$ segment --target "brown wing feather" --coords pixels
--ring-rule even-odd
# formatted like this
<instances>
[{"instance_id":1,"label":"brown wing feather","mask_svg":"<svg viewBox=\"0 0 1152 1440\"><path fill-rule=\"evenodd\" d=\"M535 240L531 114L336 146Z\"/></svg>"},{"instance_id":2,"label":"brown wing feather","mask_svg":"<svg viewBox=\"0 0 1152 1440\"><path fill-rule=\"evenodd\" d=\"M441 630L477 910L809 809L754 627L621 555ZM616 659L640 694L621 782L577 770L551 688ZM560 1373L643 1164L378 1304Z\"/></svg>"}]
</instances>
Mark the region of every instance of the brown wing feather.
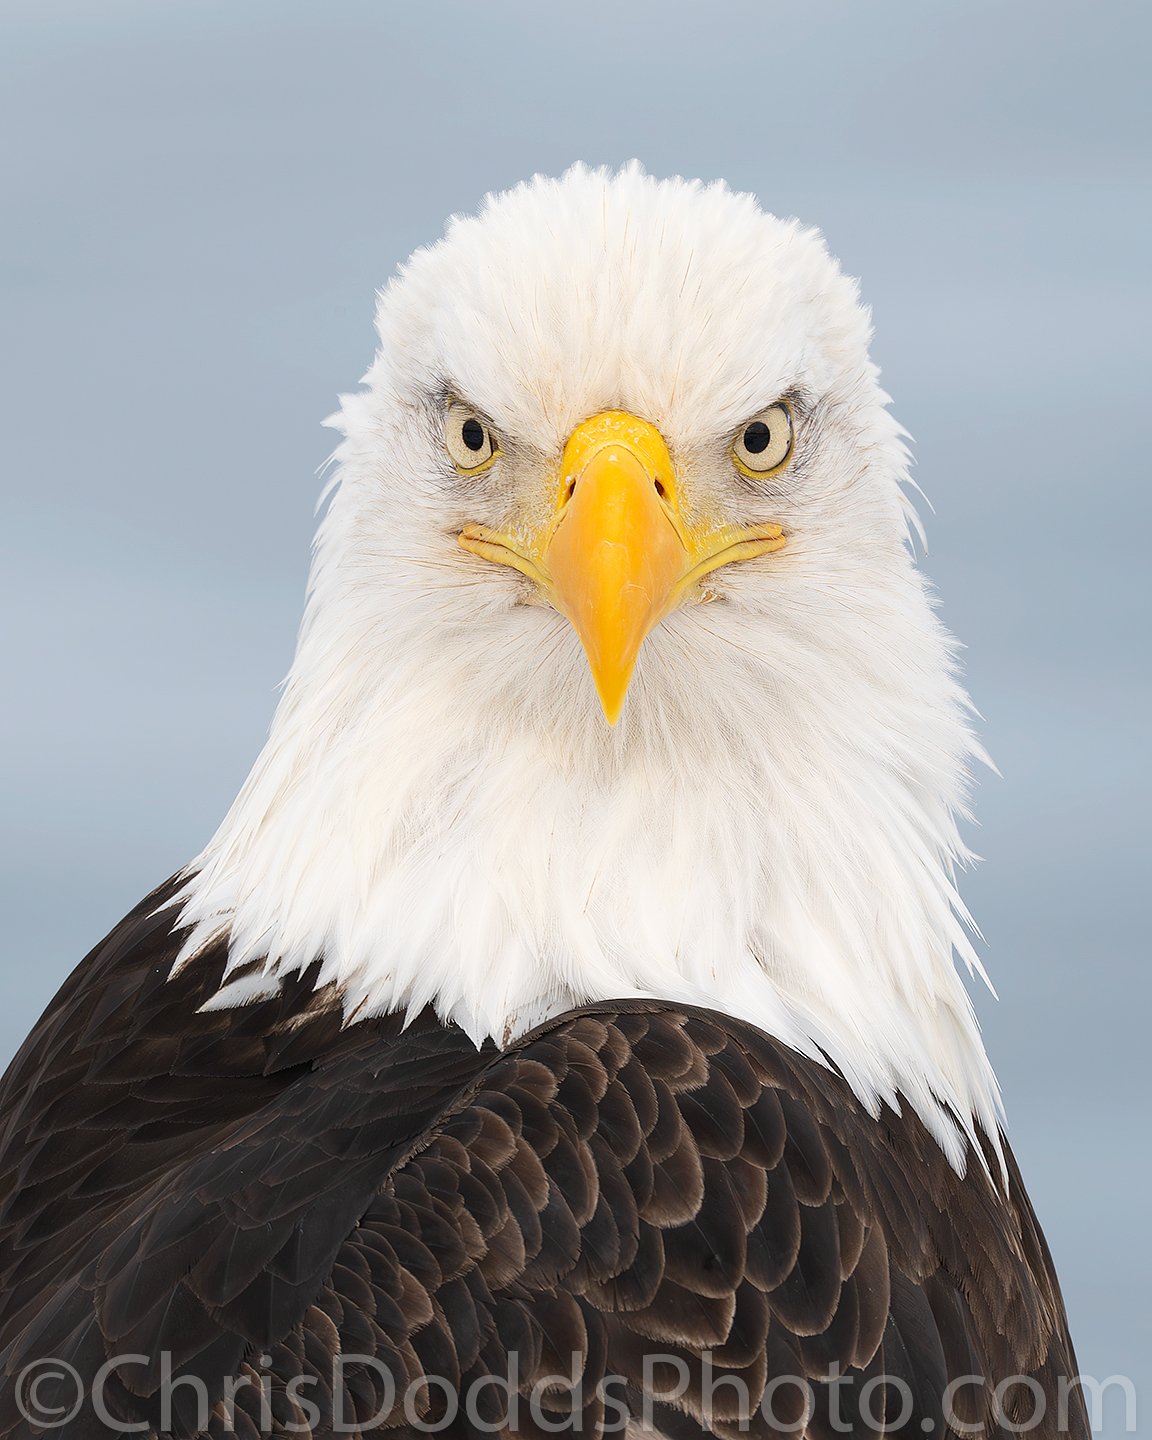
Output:
<instances>
[{"instance_id":1,"label":"brown wing feather","mask_svg":"<svg viewBox=\"0 0 1152 1440\"><path fill-rule=\"evenodd\" d=\"M486 1377L513 1375L520 1434L551 1433L565 1420L589 1434L642 1406L644 1388L683 1392L649 1411L665 1435L775 1434L761 1403L786 1427L802 1397L788 1376L810 1381L816 1406L804 1434L872 1433L858 1407L867 1380L895 1376L913 1400L899 1434L945 1434L941 1399L949 1382L978 1373L986 1384L957 1389L955 1412L999 1435L990 1390L1007 1375L1035 1376L1050 1396L1076 1370L1051 1264L1013 1163L1003 1191L974 1156L961 1181L914 1115L869 1117L838 1076L729 1017L653 1003L600 1004L558 1019L497 1055L426 1013L405 1030L394 1016L341 1028L338 996L301 976L274 997L237 1011L200 1012L219 980L224 954L207 954L176 976L166 888L137 909L67 982L0 1086L0 1437L37 1434L20 1413L17 1376L31 1360L56 1355L90 1379L108 1356L138 1351L147 1361L115 1369L103 1389L108 1414L180 1436L229 1433L223 1381L236 1376L235 1434L324 1434L358 1416L370 1432L451 1424L441 1433L482 1435L511 1403ZM164 1411L164 1352L175 1374L200 1381L213 1413L207 1429L195 1386L176 1386ZM66 1430L70 1438L116 1433L86 1406ZM447 1414L446 1386L475 1403L477 1428ZM1062 1434L1088 1434L1076 1409ZM545 1381L576 1374L578 1391Z\"/></svg>"}]
</instances>

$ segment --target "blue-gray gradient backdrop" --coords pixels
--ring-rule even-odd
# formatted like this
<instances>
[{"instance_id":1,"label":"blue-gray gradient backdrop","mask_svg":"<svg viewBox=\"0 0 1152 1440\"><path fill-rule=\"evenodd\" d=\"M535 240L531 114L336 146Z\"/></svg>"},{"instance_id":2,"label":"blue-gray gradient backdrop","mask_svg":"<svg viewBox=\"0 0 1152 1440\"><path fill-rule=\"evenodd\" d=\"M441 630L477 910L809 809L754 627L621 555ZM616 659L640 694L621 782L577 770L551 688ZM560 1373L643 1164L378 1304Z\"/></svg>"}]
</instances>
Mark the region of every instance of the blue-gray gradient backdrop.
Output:
<instances>
[{"instance_id":1,"label":"blue-gray gradient backdrop","mask_svg":"<svg viewBox=\"0 0 1152 1440\"><path fill-rule=\"evenodd\" d=\"M6 1060L69 969L123 912L204 843L258 750L290 655L306 572L317 471L333 440L318 424L370 359L373 292L413 247L436 237L446 215L535 171L639 157L652 172L720 177L821 228L874 307L877 357L915 451L943 617L965 643L968 677L1001 778L982 776L971 843L985 859L964 882L1001 1000L977 999L1009 1108L1010 1133L1058 1261L1085 1372L1130 1374L1148 1394L1149 1190L1148 720L1149 335L1147 58L1152 32L1147 4L1015 0L764 3L463 3L459 0L6 0L0 20L2 443L8 492L4 563L4 948L0 963L0 1051Z\"/></svg>"}]
</instances>

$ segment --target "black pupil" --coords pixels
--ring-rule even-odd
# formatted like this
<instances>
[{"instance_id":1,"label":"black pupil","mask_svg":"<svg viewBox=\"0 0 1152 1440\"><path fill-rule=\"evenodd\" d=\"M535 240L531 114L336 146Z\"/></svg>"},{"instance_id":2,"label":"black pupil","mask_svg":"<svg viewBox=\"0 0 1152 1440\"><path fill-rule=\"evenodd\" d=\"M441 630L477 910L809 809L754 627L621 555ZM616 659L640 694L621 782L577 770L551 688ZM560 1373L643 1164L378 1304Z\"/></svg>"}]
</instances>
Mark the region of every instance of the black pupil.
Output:
<instances>
[{"instance_id":1,"label":"black pupil","mask_svg":"<svg viewBox=\"0 0 1152 1440\"><path fill-rule=\"evenodd\" d=\"M483 449L485 441L485 434L483 425L475 418L470 418L464 421L461 431L461 437L465 446L473 452L478 452Z\"/></svg>"},{"instance_id":2,"label":"black pupil","mask_svg":"<svg viewBox=\"0 0 1152 1440\"><path fill-rule=\"evenodd\" d=\"M746 428L743 437L744 448L750 453L759 454L765 451L771 442L771 431L768 425L761 421L755 421Z\"/></svg>"}]
</instances>

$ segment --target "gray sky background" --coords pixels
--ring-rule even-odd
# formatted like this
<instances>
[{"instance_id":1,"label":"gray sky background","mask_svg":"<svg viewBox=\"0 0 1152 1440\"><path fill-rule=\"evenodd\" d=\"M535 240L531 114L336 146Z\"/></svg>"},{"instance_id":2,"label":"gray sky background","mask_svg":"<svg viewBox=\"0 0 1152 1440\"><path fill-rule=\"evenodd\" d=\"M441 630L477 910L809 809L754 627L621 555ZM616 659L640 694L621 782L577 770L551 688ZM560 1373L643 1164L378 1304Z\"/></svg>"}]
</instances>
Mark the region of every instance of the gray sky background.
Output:
<instances>
[{"instance_id":1,"label":"gray sky background","mask_svg":"<svg viewBox=\"0 0 1152 1440\"><path fill-rule=\"evenodd\" d=\"M1002 777L983 777L972 844L986 858L965 884L1002 1002L977 998L1009 1107L1010 1134L1058 1261L1084 1371L1133 1375L1151 1411L1149 1374L1148 917L1149 345L1148 5L1017 0L675 4L369 3L365 0L6 0L0 18L0 400L8 498L3 585L5 953L0 958L0 1059L7 1059L66 973L128 907L202 846L243 777L264 736L300 610L319 467L333 440L318 424L370 360L373 292L414 245L435 238L447 214L535 171L640 157L652 172L719 177L821 227L875 309L876 351L898 415L915 437L918 479L931 500L928 558Z\"/></svg>"}]
</instances>

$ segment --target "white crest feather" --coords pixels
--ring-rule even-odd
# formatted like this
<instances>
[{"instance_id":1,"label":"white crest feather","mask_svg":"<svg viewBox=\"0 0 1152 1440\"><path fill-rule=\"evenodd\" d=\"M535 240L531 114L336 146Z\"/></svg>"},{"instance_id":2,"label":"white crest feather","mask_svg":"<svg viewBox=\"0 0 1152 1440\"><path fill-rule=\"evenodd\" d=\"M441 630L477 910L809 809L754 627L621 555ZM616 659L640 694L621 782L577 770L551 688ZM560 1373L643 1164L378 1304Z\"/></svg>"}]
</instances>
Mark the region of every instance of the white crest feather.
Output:
<instances>
[{"instance_id":1,"label":"white crest feather","mask_svg":"<svg viewBox=\"0 0 1152 1440\"><path fill-rule=\"evenodd\" d=\"M228 817L189 872L181 919L192 926L184 962L226 928L233 967L261 958L267 982L323 956L322 978L341 982L349 1017L426 1005L497 1042L574 1003L640 994L717 1006L835 1063L867 1104L910 1102L959 1164L963 1131L997 1132L998 1094L954 956L977 969L954 884L969 765L978 754L952 655L907 545L906 452L867 354L869 317L815 233L762 213L751 197L679 180L658 183L634 165L617 174L577 169L488 200L478 218L453 220L442 243L417 253L379 301L380 350L361 392L342 401L336 482L319 533L299 649L266 746ZM662 429L690 499L786 527L785 550L717 573L714 602L677 611L646 641L620 726L605 726L577 637L559 614L531 599L520 576L464 554L455 537L468 522L507 523L544 505L554 458L576 422L610 406L633 410ZM791 470L760 492L727 463L726 442L739 423L785 393L804 396L803 430ZM448 394L478 406L506 439L506 456L484 480L463 480L444 459L439 417ZM261 988L250 981L217 1003L242 1003Z\"/></svg>"}]
</instances>

